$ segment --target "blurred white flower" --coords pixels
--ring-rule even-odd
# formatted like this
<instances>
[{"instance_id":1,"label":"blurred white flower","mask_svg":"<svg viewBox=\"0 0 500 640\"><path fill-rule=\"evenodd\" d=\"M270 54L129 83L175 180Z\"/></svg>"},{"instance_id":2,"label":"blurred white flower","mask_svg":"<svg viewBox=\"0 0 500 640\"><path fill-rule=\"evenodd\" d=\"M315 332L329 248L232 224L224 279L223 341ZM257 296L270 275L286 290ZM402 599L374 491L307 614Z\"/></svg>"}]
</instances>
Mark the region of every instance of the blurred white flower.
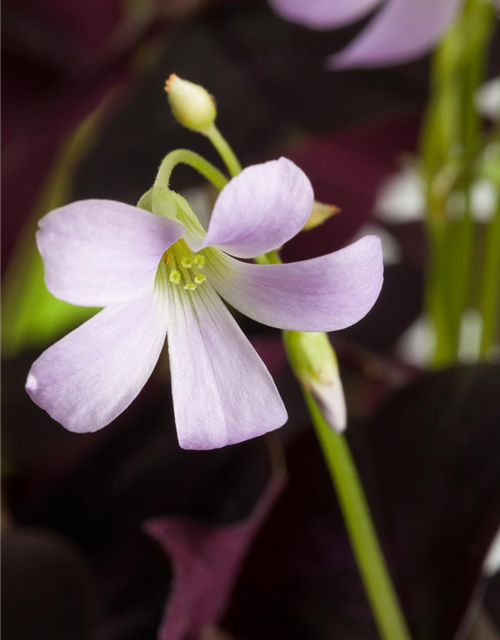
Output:
<instances>
[{"instance_id":1,"label":"blurred white flower","mask_svg":"<svg viewBox=\"0 0 500 640\"><path fill-rule=\"evenodd\" d=\"M500 77L487 82L480 87L476 93L475 98L475 103L477 111L484 117L489 119L494 122L498 122L500 115Z\"/></svg>"}]
</instances>

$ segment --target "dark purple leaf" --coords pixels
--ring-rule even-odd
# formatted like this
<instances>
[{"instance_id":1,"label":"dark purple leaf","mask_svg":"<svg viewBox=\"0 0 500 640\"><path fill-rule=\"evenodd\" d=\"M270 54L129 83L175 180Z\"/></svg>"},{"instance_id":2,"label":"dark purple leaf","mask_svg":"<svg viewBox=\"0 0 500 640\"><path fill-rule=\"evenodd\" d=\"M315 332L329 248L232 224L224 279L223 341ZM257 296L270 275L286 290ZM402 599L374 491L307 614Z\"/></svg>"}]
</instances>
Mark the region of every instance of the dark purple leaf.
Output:
<instances>
[{"instance_id":1,"label":"dark purple leaf","mask_svg":"<svg viewBox=\"0 0 500 640\"><path fill-rule=\"evenodd\" d=\"M217 623L225 610L241 565L261 525L265 520L283 486L284 479L275 475L268 485L251 514L242 521L227 525L212 526L199 522L169 517L148 521L145 525L146 531L157 540L171 561L174 573L171 590L159 634L159 640L196 640L204 629Z\"/></svg>"}]
</instances>

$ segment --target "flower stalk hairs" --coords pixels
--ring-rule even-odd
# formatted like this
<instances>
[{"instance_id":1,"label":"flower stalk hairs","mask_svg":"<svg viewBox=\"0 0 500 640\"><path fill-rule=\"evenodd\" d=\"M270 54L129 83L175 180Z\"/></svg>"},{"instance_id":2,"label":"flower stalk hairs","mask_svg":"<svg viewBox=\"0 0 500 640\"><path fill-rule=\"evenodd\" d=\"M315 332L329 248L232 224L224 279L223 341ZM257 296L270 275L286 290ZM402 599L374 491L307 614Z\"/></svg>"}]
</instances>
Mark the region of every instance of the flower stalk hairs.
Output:
<instances>
[{"instance_id":1,"label":"flower stalk hairs","mask_svg":"<svg viewBox=\"0 0 500 640\"><path fill-rule=\"evenodd\" d=\"M25 387L33 400L66 428L78 433L93 432L107 425L131 404L151 375L168 336L175 418L180 446L189 449L211 449L246 440L278 428L287 421L287 413L269 372L220 298L257 322L282 329L317 332L338 330L357 322L371 309L381 289L383 274L381 247L377 237L366 237L335 253L302 262L286 264L253 264L241 261L268 253L294 237L308 222L314 205L313 188L304 173L286 158L246 168L222 188L206 230L185 199L168 188L169 173L173 167L171 153L161 167L154 187L134 206L106 200L88 200L69 204L46 215L40 222L36 240L44 263L46 285L54 296L76 305L105 307L102 311L44 352L32 366ZM195 159L218 177L219 185L227 180L200 157L185 151L180 160ZM190 123L200 118L200 108L189 112ZM205 102L216 116L211 99L206 93ZM187 89L180 84L183 102Z\"/></svg>"}]
</instances>

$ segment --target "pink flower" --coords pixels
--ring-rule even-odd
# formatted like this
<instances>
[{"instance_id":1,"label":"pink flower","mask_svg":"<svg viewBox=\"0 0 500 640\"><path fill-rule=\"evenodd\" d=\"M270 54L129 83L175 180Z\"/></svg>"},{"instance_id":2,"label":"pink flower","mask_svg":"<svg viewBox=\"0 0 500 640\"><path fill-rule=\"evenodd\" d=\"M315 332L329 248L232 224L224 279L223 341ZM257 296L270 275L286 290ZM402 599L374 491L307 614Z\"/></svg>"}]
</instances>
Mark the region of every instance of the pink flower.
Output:
<instances>
[{"instance_id":1,"label":"pink flower","mask_svg":"<svg viewBox=\"0 0 500 640\"><path fill-rule=\"evenodd\" d=\"M317 29L328 29L342 26L360 19L381 5L380 9L371 21L344 50L328 59L328 63L332 68L371 67L405 62L425 54L435 43L460 10L463 0L274 0L270 0L271 6L284 18Z\"/></svg>"},{"instance_id":2,"label":"pink flower","mask_svg":"<svg viewBox=\"0 0 500 640\"><path fill-rule=\"evenodd\" d=\"M371 308L379 295L383 278L382 250L377 237L366 237L341 250L316 259L280 265L255 265L236 259L255 257L282 245L300 231L308 219L313 203L313 190L305 174L289 160L283 159L247 168L221 191L206 232L183 197L160 188L157 200L166 218L122 203L103 200L80 201L56 210L42 218L36 240L44 262L46 285L53 295L73 304L106 308L44 352L33 365L25 387L33 400L66 428L75 432L93 432L112 422L135 399L151 374L160 356L167 334L175 417L180 445L188 449L210 449L252 438L282 426L287 420L286 410L267 369L219 297L247 316L272 327L310 331L334 331L358 322Z\"/></svg>"}]
</instances>

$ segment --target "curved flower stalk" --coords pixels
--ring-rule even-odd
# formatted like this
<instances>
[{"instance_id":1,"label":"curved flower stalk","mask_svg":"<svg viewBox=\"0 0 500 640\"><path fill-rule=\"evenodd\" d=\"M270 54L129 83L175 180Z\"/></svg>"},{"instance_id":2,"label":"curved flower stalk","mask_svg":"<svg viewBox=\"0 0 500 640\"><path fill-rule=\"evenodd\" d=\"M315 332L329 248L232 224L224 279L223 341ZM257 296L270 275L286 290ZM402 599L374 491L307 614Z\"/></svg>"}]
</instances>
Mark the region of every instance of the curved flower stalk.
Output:
<instances>
[{"instance_id":1,"label":"curved flower stalk","mask_svg":"<svg viewBox=\"0 0 500 640\"><path fill-rule=\"evenodd\" d=\"M283 18L317 29L328 29L348 24L368 15L372 10L379 9L375 16L350 44L338 54L328 58L327 65L331 68L370 67L402 63L417 58L431 49L458 13L464 0L310 0L306 2L299 0L269 0L272 6Z\"/></svg>"},{"instance_id":2,"label":"curved flower stalk","mask_svg":"<svg viewBox=\"0 0 500 640\"><path fill-rule=\"evenodd\" d=\"M206 232L183 197L156 186L140 202L141 207L148 203L152 212L113 201L93 200L77 202L51 212L41 220L36 240L44 262L46 285L53 295L76 305L106 307L101 312L44 352L31 367L25 387L33 400L66 428L76 432L93 432L107 425L132 403L152 373L168 336L175 418L180 445L187 449L210 449L246 440L283 426L288 416L271 376L219 297L247 316L272 327L310 331L334 331L358 322L374 305L382 286L383 270L380 242L377 237L366 237L340 251L311 260L288 264L258 265L240 261L275 249L299 233L309 218L313 204L313 190L305 174L289 160L283 159L247 168L224 187L216 203Z\"/></svg>"}]
</instances>

